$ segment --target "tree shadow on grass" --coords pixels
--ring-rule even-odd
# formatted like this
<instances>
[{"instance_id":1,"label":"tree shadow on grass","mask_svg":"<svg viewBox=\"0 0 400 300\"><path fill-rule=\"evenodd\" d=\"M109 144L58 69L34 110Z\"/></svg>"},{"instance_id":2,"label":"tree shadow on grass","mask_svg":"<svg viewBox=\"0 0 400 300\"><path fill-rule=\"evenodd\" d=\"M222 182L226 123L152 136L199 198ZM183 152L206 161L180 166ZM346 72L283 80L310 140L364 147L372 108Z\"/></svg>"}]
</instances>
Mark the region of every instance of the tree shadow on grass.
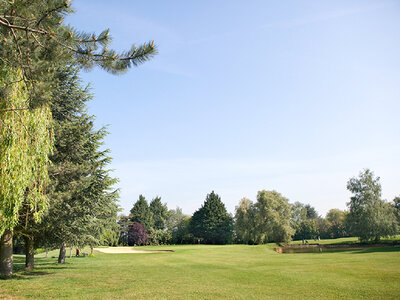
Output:
<instances>
[{"instance_id":1,"label":"tree shadow on grass","mask_svg":"<svg viewBox=\"0 0 400 300\"><path fill-rule=\"evenodd\" d=\"M71 269L75 268L67 264L58 264L57 261L49 261L49 259L43 258L35 258L35 268L32 270L25 270L25 258L21 256L14 256L14 266L13 275L10 279L19 280L29 280L34 278L37 276L45 276L55 274L55 272L50 272L50 270Z\"/></svg>"}]
</instances>

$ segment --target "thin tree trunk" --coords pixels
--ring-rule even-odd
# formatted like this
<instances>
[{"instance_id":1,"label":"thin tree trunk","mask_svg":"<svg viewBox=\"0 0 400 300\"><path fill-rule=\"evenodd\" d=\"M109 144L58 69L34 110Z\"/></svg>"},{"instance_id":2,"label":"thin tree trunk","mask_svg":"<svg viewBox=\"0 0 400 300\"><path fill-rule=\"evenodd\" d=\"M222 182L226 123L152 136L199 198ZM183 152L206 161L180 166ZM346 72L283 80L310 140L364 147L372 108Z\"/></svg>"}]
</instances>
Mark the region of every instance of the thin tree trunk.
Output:
<instances>
[{"instance_id":1,"label":"thin tree trunk","mask_svg":"<svg viewBox=\"0 0 400 300\"><path fill-rule=\"evenodd\" d=\"M60 249L58 261L59 265L60 263L64 264L65 263L66 251L66 244L67 243L63 242L61 247Z\"/></svg>"},{"instance_id":2,"label":"thin tree trunk","mask_svg":"<svg viewBox=\"0 0 400 300\"><path fill-rule=\"evenodd\" d=\"M72 246L70 246L70 254L69 255L71 259L72 257Z\"/></svg>"},{"instance_id":3,"label":"thin tree trunk","mask_svg":"<svg viewBox=\"0 0 400 300\"><path fill-rule=\"evenodd\" d=\"M25 242L25 257L26 255L25 264L25 269L28 270L32 270L34 267L34 241L33 237L29 236L25 236L24 238Z\"/></svg>"},{"instance_id":4,"label":"thin tree trunk","mask_svg":"<svg viewBox=\"0 0 400 300\"><path fill-rule=\"evenodd\" d=\"M49 251L47 247L46 250L46 256L44 257L48 258L48 253Z\"/></svg>"},{"instance_id":5,"label":"thin tree trunk","mask_svg":"<svg viewBox=\"0 0 400 300\"><path fill-rule=\"evenodd\" d=\"M91 246L91 255L93 255L93 246Z\"/></svg>"},{"instance_id":6,"label":"thin tree trunk","mask_svg":"<svg viewBox=\"0 0 400 300\"><path fill-rule=\"evenodd\" d=\"M11 230L5 230L0 240L0 276L3 277L10 277L12 276L13 268L13 247L12 240L13 234Z\"/></svg>"}]
</instances>

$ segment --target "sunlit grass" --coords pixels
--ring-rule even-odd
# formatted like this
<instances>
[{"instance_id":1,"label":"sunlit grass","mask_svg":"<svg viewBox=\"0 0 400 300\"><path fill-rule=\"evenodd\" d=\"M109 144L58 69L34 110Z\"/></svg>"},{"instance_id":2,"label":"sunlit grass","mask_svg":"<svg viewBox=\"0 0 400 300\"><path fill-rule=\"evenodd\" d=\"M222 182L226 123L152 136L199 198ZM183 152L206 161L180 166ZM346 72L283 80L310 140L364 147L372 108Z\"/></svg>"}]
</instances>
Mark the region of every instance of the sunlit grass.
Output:
<instances>
[{"instance_id":1,"label":"sunlit grass","mask_svg":"<svg viewBox=\"0 0 400 300\"><path fill-rule=\"evenodd\" d=\"M250 299L283 298L297 299L306 298L337 298L350 299L371 298L400 299L400 247L379 248L323 253L279 254L273 251L274 245L251 246L245 245L212 246L202 245L185 245L178 246L140 247L140 249L172 249L175 253L129 254L105 254L95 251L95 257L69 257L65 265L57 265L57 251L50 252L47 260L44 253L37 255L36 263L37 267L32 273L23 271L23 256L15 256L17 271L14 279L0 281L0 297L51 299L64 297L71 299L189 299Z\"/></svg>"}]
</instances>

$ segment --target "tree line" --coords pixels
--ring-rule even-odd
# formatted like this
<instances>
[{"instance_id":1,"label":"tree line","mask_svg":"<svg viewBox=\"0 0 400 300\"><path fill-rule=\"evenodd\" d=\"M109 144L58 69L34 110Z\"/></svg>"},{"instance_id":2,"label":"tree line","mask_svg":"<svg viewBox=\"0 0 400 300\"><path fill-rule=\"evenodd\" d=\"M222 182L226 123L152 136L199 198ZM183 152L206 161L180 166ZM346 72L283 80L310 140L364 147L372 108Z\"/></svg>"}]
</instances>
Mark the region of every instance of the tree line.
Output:
<instances>
[{"instance_id":1,"label":"tree line","mask_svg":"<svg viewBox=\"0 0 400 300\"><path fill-rule=\"evenodd\" d=\"M347 188L353 195L347 204L348 210L330 209L324 217L320 216L312 205L298 202L291 204L289 200L276 191L259 190L255 203L247 198L241 199L235 209L235 215L229 214L219 196L213 190L206 198L202 206L191 216L184 215L181 209L168 210L167 205L162 203L160 197L154 198L149 205L144 196L140 195L130 212L129 216L120 216L119 223L120 238L113 243L126 245L204 243L211 244L242 243L247 244L261 244L271 242L288 242L292 240L304 240L326 238L337 238L353 236L358 237L362 242L371 241L379 241L381 237L389 237L400 233L400 197L396 197L391 203L381 199L381 186L379 177L375 177L372 171L365 169L356 177L351 178L347 184Z\"/></svg>"}]
</instances>

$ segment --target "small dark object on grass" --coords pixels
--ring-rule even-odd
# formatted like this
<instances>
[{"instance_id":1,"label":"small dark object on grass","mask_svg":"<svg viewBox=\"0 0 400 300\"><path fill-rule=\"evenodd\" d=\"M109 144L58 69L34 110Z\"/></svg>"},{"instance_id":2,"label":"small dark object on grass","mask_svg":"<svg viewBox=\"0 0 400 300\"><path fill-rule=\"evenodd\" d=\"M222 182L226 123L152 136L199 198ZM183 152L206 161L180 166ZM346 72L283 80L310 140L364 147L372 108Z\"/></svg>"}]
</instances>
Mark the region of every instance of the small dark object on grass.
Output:
<instances>
[{"instance_id":1,"label":"small dark object on grass","mask_svg":"<svg viewBox=\"0 0 400 300\"><path fill-rule=\"evenodd\" d=\"M88 256L88 253L82 252L82 255L83 257Z\"/></svg>"}]
</instances>

